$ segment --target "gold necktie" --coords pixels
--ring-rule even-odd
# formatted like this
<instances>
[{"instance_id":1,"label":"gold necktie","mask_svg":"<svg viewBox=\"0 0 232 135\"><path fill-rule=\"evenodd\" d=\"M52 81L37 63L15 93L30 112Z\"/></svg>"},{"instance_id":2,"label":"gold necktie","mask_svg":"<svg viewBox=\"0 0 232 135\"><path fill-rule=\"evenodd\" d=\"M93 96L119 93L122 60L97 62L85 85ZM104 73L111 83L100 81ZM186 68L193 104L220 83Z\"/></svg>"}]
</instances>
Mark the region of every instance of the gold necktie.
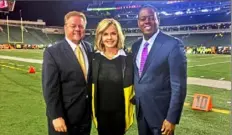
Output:
<instances>
[{"instance_id":1,"label":"gold necktie","mask_svg":"<svg viewBox=\"0 0 232 135\"><path fill-rule=\"evenodd\" d=\"M80 45L77 45L75 51L76 56L81 67L84 74L85 80L87 80L87 76L85 62L83 53L80 47Z\"/></svg>"}]
</instances>

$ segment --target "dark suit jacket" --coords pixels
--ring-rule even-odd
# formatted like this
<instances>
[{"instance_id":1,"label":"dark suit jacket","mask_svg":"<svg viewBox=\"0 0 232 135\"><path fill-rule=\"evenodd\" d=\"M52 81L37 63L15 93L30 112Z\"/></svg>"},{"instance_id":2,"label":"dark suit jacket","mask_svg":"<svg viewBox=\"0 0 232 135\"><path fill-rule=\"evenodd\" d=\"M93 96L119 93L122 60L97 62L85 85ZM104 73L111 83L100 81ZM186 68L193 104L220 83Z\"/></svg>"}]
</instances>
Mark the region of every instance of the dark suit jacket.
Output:
<instances>
[{"instance_id":1,"label":"dark suit jacket","mask_svg":"<svg viewBox=\"0 0 232 135\"><path fill-rule=\"evenodd\" d=\"M134 55L133 61L135 70L134 71L134 81L136 100L136 106L137 118L139 115L140 111L142 111L144 116L150 127L156 127L161 128L164 118L174 124L178 124L179 122L183 106L186 95L186 85L187 81L186 68L186 58L182 42L178 39L160 32L157 36L147 58L141 78L138 72L138 68L136 64L136 59L137 55L142 39L141 39L134 43L132 47L132 51Z\"/></svg>"},{"instance_id":2,"label":"dark suit jacket","mask_svg":"<svg viewBox=\"0 0 232 135\"><path fill-rule=\"evenodd\" d=\"M65 39L60 41L52 46L47 48L44 52L43 62L42 69L42 79L43 93L46 104L46 110L48 118L52 120L62 116L67 124L77 124L81 119L83 115L87 113L86 110L89 103L88 100L91 88L90 75L90 71L88 74L88 82L85 81L84 76L79 63L71 47ZM81 42L85 49L87 56L93 51L89 43L83 41ZM91 62L90 57L88 62ZM91 63L88 64L91 65Z\"/></svg>"}]
</instances>

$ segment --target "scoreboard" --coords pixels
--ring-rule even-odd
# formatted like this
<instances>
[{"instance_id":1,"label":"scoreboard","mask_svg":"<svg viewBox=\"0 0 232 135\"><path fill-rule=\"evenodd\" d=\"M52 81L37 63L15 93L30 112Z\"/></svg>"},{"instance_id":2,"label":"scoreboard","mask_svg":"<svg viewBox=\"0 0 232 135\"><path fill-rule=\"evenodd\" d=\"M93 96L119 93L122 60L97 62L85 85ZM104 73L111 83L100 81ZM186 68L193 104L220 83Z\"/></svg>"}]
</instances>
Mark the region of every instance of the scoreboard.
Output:
<instances>
[{"instance_id":1,"label":"scoreboard","mask_svg":"<svg viewBox=\"0 0 232 135\"><path fill-rule=\"evenodd\" d=\"M0 12L9 12L14 11L15 4L15 0L0 0Z\"/></svg>"}]
</instances>

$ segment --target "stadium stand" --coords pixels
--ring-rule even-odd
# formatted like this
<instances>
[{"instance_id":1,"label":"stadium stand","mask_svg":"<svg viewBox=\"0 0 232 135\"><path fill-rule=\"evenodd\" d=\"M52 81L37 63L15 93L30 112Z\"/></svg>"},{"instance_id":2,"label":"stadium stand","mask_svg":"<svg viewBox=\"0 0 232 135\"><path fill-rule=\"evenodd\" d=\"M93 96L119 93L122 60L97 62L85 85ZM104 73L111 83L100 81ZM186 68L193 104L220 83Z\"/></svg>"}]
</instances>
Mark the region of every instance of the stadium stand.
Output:
<instances>
[{"instance_id":1,"label":"stadium stand","mask_svg":"<svg viewBox=\"0 0 232 135\"><path fill-rule=\"evenodd\" d=\"M182 39L182 40L186 46L200 46L202 45L207 47L214 46L230 46L230 34L224 34L218 33L220 34L197 34L181 35L175 35L175 37L177 37L181 39Z\"/></svg>"},{"instance_id":2,"label":"stadium stand","mask_svg":"<svg viewBox=\"0 0 232 135\"><path fill-rule=\"evenodd\" d=\"M232 35L228 32L223 33L223 30L229 30L231 26L226 23L221 25L217 27L215 25L217 24L204 24L204 27L200 25L199 24L197 29L196 25L178 26L174 26L160 27L163 31L168 33L183 40L184 44L187 46L197 46L201 45L208 46L226 46L230 45L230 35ZM23 27L23 43L28 44L42 44L47 45L53 43L58 40L62 39L64 36L64 34L46 33L45 34L42 30L44 29L35 29L31 28ZM131 47L131 44L138 39L141 35L140 31L136 28L137 29L131 28L132 29L125 28L124 32L126 36L126 40L125 44L127 47ZM10 43L19 42L22 42L21 26L9 26L9 31ZM6 26L1 26L2 30L0 38L1 39L0 43L9 43L8 41L7 28ZM94 43L94 29L88 29L86 39L92 43ZM215 32L213 27L213 26L215 26ZM201 33L201 32L205 32L206 33ZM206 29L209 28L211 29Z\"/></svg>"},{"instance_id":3,"label":"stadium stand","mask_svg":"<svg viewBox=\"0 0 232 135\"><path fill-rule=\"evenodd\" d=\"M191 4L184 2L175 2L171 3L163 2L156 3L156 2L151 3L157 7L160 20L160 29L164 32L174 36L181 39L184 43L186 47L202 47L200 46L209 47L227 47L231 45L231 41L230 38L231 34L230 9L230 3L227 1L206 1L204 2L191 2ZM127 2L104 2L96 4L90 4L85 12L87 16L88 21L87 26L86 35L85 39L94 45L94 40L95 30L98 23L103 18L108 17L112 17L117 18L123 27L123 31L126 37L125 44L126 48L131 48L131 46L137 39L141 37L141 33L137 26L137 17L138 9L142 4L139 2L134 1L130 2L129 6L125 6ZM8 25L10 29L8 33L6 20L0 20L0 30L0 44L13 44L23 42L20 44L28 44L43 45L44 48L63 38L64 36L63 28L56 26L52 27L50 26L46 26L46 22L43 22L43 20L34 21L23 21L22 25L20 21L14 20L10 20ZM107 10L107 8L111 8L115 6L115 10ZM23 27L23 32L21 29L21 24ZM103 10L99 10L102 8Z\"/></svg>"},{"instance_id":4,"label":"stadium stand","mask_svg":"<svg viewBox=\"0 0 232 135\"><path fill-rule=\"evenodd\" d=\"M8 43L7 38L7 34L5 30L3 29L3 25L2 27L0 26L1 27L0 36L0 44L7 43Z\"/></svg>"}]
</instances>

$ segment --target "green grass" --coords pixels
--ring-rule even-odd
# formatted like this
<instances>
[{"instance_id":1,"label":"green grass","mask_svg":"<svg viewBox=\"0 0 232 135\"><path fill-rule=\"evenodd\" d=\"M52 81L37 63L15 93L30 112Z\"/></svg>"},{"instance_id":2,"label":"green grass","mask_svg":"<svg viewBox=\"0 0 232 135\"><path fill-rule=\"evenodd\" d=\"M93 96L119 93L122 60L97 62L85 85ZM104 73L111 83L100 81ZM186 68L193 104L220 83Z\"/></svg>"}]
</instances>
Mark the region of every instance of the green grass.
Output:
<instances>
[{"instance_id":1,"label":"green grass","mask_svg":"<svg viewBox=\"0 0 232 135\"><path fill-rule=\"evenodd\" d=\"M22 49L9 50L5 49L7 50L0 50L0 55L12 56L17 57L25 58L38 59L42 59L43 57L43 50L34 49L30 49L26 50Z\"/></svg>"},{"instance_id":2,"label":"green grass","mask_svg":"<svg viewBox=\"0 0 232 135\"><path fill-rule=\"evenodd\" d=\"M40 74L29 74L25 72L13 70L11 69L5 68L0 70L0 80L1 84L0 89L1 96L0 100L0 104L1 112L0 110L1 122L1 135L23 135L21 134L28 135L44 135L46 127L46 120L44 111L45 107L42 97L42 93L40 79Z\"/></svg>"},{"instance_id":3,"label":"green grass","mask_svg":"<svg viewBox=\"0 0 232 135\"><path fill-rule=\"evenodd\" d=\"M230 115L228 115L212 112L205 112L195 111L188 108L184 108L184 111L181 120L180 124L176 129L176 134L179 135L230 135L230 130L229 132L230 126Z\"/></svg>"},{"instance_id":4,"label":"green grass","mask_svg":"<svg viewBox=\"0 0 232 135\"><path fill-rule=\"evenodd\" d=\"M41 72L37 72L36 74L28 74L27 71L29 65L33 65L38 69L42 68L40 64L35 64L13 61L4 60L0 60L0 64L16 63L14 64L9 64L9 66L25 65L19 67L26 71L20 71L0 66L0 83L1 81L0 90L0 115L1 119L0 123L1 131L1 135L47 135L47 125L45 113L45 106L42 94L41 83ZM176 135L229 135L230 121L230 114L225 114L213 112L205 112L192 110L190 106L185 106L184 109L180 124L176 128ZM230 100L230 91L214 88L204 87L202 86L188 85L188 95L185 102L192 103L192 97L195 93L208 94L212 96L213 100L213 107L216 107L218 109L224 109L228 110L231 106L226 102ZM137 126L135 122L126 135L137 135ZM92 131L91 135L97 135L96 130L93 125Z\"/></svg>"},{"instance_id":5,"label":"green grass","mask_svg":"<svg viewBox=\"0 0 232 135\"><path fill-rule=\"evenodd\" d=\"M0 66L3 65L2 67L5 68L4 66L11 66L9 67L19 68L26 71L27 72L30 66L33 66L36 70L36 72L41 72L42 65L41 64L31 63L18 61L12 60L0 59Z\"/></svg>"},{"instance_id":6,"label":"green grass","mask_svg":"<svg viewBox=\"0 0 232 135\"><path fill-rule=\"evenodd\" d=\"M188 77L199 77L199 78L203 76L205 78L213 79L218 80L222 78L224 78L224 80L231 80L231 73L230 75L231 69L231 56L229 55L213 55L209 54L203 55L205 54L198 55L200 54L195 54L193 55L187 55L188 59ZM209 64L210 65L205 65L205 64ZM200 66L200 65L204 65L205 66Z\"/></svg>"}]
</instances>

